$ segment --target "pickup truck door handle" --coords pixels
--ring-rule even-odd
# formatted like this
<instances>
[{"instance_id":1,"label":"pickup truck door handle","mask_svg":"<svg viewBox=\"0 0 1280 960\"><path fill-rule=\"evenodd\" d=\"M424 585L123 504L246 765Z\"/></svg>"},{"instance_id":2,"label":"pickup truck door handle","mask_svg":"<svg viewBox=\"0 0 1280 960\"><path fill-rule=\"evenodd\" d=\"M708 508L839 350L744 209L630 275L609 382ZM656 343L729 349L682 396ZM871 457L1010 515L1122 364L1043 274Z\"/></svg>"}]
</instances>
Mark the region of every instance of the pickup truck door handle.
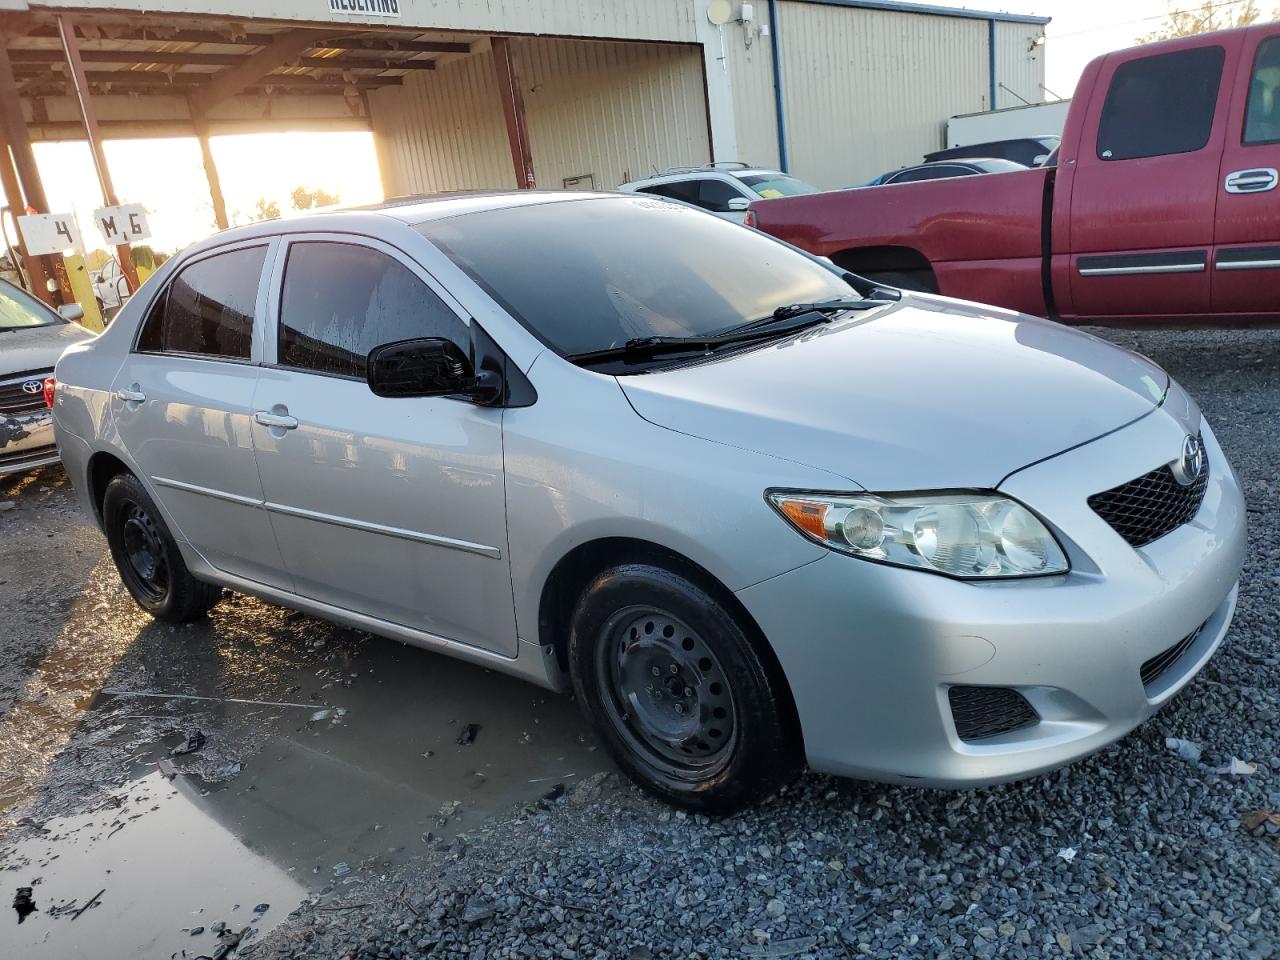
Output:
<instances>
[{"instance_id":1,"label":"pickup truck door handle","mask_svg":"<svg viewBox=\"0 0 1280 960\"><path fill-rule=\"evenodd\" d=\"M116 398L127 403L135 403L140 404L146 401L146 397L145 393L141 391L138 384L134 382L129 389L119 389L115 391Z\"/></svg>"},{"instance_id":2,"label":"pickup truck door handle","mask_svg":"<svg viewBox=\"0 0 1280 960\"><path fill-rule=\"evenodd\" d=\"M289 430L296 429L299 425L298 419L286 413L277 413L266 411L257 411L254 416L257 423L264 426Z\"/></svg>"},{"instance_id":3,"label":"pickup truck door handle","mask_svg":"<svg viewBox=\"0 0 1280 960\"><path fill-rule=\"evenodd\" d=\"M1255 168L1228 173L1223 184L1226 192L1237 194L1266 192L1274 189L1280 181L1280 176L1275 168Z\"/></svg>"}]
</instances>

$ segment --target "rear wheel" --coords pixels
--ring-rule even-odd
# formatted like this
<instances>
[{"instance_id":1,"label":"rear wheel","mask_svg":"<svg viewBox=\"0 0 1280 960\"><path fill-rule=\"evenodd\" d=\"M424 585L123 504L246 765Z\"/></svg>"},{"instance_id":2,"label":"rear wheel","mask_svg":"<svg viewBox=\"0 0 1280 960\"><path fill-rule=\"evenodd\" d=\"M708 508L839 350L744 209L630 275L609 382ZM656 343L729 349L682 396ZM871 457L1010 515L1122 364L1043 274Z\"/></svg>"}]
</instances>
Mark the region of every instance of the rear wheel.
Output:
<instances>
[{"instance_id":1,"label":"rear wheel","mask_svg":"<svg viewBox=\"0 0 1280 960\"><path fill-rule=\"evenodd\" d=\"M793 780L803 766L801 750L789 730L789 702L734 615L710 593L684 577L651 564L620 565L598 576L587 588L575 612L570 641L571 673L580 703L621 768L641 786L678 805L709 812L729 812L762 797Z\"/></svg>"},{"instance_id":2,"label":"rear wheel","mask_svg":"<svg viewBox=\"0 0 1280 960\"><path fill-rule=\"evenodd\" d=\"M168 622L185 622L202 616L221 598L221 588L198 580L191 575L152 498L133 474L121 473L110 480L104 494L102 510L103 524L113 560L124 584L136 602L156 619Z\"/></svg>"}]
</instances>

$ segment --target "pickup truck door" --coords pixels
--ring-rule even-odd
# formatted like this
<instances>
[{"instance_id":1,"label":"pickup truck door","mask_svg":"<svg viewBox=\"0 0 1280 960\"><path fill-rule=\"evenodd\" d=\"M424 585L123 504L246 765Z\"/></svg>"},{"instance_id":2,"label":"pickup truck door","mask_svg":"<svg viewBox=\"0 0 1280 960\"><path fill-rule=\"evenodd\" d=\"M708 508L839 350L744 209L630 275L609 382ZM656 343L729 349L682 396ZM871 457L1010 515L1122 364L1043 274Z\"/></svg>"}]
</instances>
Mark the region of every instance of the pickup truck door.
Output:
<instances>
[{"instance_id":1,"label":"pickup truck door","mask_svg":"<svg viewBox=\"0 0 1280 960\"><path fill-rule=\"evenodd\" d=\"M1271 23L1249 30L1235 75L1231 115L1220 171L1212 281L1213 310L1219 314L1280 313L1280 108L1280 24Z\"/></svg>"},{"instance_id":2,"label":"pickup truck door","mask_svg":"<svg viewBox=\"0 0 1280 960\"><path fill-rule=\"evenodd\" d=\"M1211 310L1209 258L1214 238L1215 208L1220 190L1219 173L1231 97L1230 64L1234 64L1243 39L1239 34L1222 36L1162 53L1135 57L1131 51L1113 54L1104 62L1091 96L1081 138L1062 161L1075 167L1070 199L1070 303L1059 303L1062 313L1083 316L1148 316L1203 315Z\"/></svg>"}]
</instances>

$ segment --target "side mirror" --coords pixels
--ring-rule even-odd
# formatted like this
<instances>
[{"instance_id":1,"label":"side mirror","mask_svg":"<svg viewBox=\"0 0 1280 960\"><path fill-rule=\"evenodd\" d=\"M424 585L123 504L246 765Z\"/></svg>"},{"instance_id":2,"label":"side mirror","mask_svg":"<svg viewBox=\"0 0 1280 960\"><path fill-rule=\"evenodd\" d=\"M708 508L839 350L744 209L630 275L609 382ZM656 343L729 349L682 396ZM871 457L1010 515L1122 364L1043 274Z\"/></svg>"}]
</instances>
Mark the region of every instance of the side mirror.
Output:
<instances>
[{"instance_id":1,"label":"side mirror","mask_svg":"<svg viewBox=\"0 0 1280 960\"><path fill-rule=\"evenodd\" d=\"M382 345L371 351L367 361L367 380L372 392L377 396L402 398L463 395L481 403L493 402L502 392L501 378L496 372L484 371L478 376L469 357L452 341L441 338L421 338Z\"/></svg>"},{"instance_id":2,"label":"side mirror","mask_svg":"<svg viewBox=\"0 0 1280 960\"><path fill-rule=\"evenodd\" d=\"M66 320L70 321L77 322L83 319L85 315L83 308L80 304L76 303L62 304L57 308L57 312Z\"/></svg>"},{"instance_id":3,"label":"side mirror","mask_svg":"<svg viewBox=\"0 0 1280 960\"><path fill-rule=\"evenodd\" d=\"M94 272L90 274L91 282L95 284L99 284L103 282L103 276L101 272Z\"/></svg>"},{"instance_id":4,"label":"side mirror","mask_svg":"<svg viewBox=\"0 0 1280 960\"><path fill-rule=\"evenodd\" d=\"M1044 165L1049 158L1049 153L1036 155L1033 159L1033 166L1039 167Z\"/></svg>"},{"instance_id":5,"label":"side mirror","mask_svg":"<svg viewBox=\"0 0 1280 960\"><path fill-rule=\"evenodd\" d=\"M739 212L747 210L751 202L748 198L742 197L734 197L727 200L728 211Z\"/></svg>"}]
</instances>

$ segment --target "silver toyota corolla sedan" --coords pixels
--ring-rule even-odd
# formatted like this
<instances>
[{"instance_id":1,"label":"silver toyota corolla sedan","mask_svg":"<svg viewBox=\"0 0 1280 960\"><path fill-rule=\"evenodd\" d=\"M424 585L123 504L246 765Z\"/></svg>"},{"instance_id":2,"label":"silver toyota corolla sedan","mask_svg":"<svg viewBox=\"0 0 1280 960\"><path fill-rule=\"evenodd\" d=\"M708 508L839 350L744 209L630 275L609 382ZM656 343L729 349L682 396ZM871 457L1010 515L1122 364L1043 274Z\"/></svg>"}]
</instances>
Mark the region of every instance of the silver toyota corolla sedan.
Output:
<instances>
[{"instance_id":1,"label":"silver toyota corolla sedan","mask_svg":"<svg viewBox=\"0 0 1280 960\"><path fill-rule=\"evenodd\" d=\"M1153 363L1075 330L997 309L878 287L754 231L655 197L531 193L460 197L225 231L168 262L96 342L74 347L58 363L55 416L62 456L133 597L159 620L200 617L228 588L576 693L591 724L634 780L692 809L730 810L787 782L803 767L874 780L941 786L983 785L1045 771L1101 748L1152 715L1198 672L1220 643L1232 618L1245 538L1245 510L1235 474L1194 401Z\"/></svg>"}]
</instances>

